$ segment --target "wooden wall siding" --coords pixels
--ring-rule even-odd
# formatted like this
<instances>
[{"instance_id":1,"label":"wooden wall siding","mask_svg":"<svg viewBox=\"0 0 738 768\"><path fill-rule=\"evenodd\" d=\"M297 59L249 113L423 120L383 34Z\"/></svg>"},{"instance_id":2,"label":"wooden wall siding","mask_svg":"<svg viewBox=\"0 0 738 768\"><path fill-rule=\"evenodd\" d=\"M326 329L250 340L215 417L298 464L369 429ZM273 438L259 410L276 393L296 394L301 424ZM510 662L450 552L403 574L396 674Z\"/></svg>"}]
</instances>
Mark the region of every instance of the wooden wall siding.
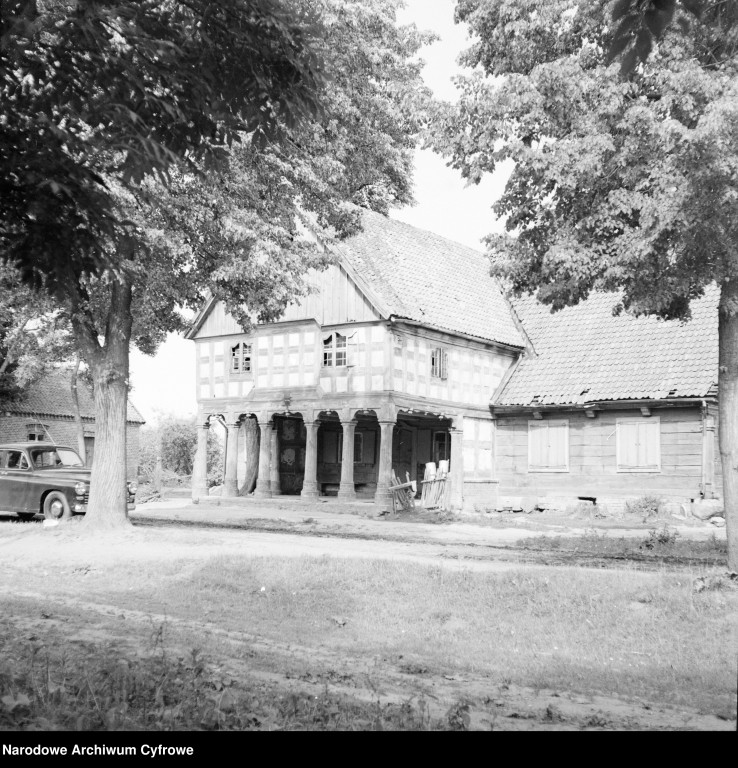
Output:
<instances>
[{"instance_id":1,"label":"wooden wall siding","mask_svg":"<svg viewBox=\"0 0 738 768\"><path fill-rule=\"evenodd\" d=\"M699 408L677 409L656 409L655 414L660 418L661 471L652 473L640 472L618 472L616 453L616 419L621 418L644 418L639 411L599 412L595 419L589 419L582 413L557 413L543 418L569 420L569 472L528 472L528 416L499 417L496 422L495 465L501 496L529 496L551 497L604 496L633 497L654 493L669 498L698 498L702 476L702 416Z\"/></svg>"},{"instance_id":2,"label":"wooden wall siding","mask_svg":"<svg viewBox=\"0 0 738 768\"><path fill-rule=\"evenodd\" d=\"M314 319L322 326L356 322L372 322L380 319L379 315L351 278L340 265L332 265L322 272L310 271L306 277L306 282L313 287L313 292L296 304L289 306L282 318L283 321Z\"/></svg>"},{"instance_id":3,"label":"wooden wall siding","mask_svg":"<svg viewBox=\"0 0 738 768\"><path fill-rule=\"evenodd\" d=\"M304 280L315 289L298 303L289 306L281 318L280 322L307 320L314 320L321 326L355 322L371 322L379 320L380 316L342 267L333 265L322 272L310 271ZM201 339L243 334L243 330L230 314L226 312L222 302L215 302L195 337Z\"/></svg>"},{"instance_id":4,"label":"wooden wall siding","mask_svg":"<svg viewBox=\"0 0 738 768\"><path fill-rule=\"evenodd\" d=\"M490 419L484 419L465 416L463 422L463 448L464 476L465 480L486 481L491 480L494 475L493 457L494 453L494 422Z\"/></svg>"},{"instance_id":5,"label":"wooden wall siding","mask_svg":"<svg viewBox=\"0 0 738 768\"><path fill-rule=\"evenodd\" d=\"M448 341L450 337L440 334L436 337L410 333L404 331L392 333L392 351L393 390L410 395L451 402L487 406L493 394L514 358L487 348L482 344L466 343L461 340ZM431 376L431 351L438 347L446 350L448 357L448 376L445 380Z\"/></svg>"}]
</instances>

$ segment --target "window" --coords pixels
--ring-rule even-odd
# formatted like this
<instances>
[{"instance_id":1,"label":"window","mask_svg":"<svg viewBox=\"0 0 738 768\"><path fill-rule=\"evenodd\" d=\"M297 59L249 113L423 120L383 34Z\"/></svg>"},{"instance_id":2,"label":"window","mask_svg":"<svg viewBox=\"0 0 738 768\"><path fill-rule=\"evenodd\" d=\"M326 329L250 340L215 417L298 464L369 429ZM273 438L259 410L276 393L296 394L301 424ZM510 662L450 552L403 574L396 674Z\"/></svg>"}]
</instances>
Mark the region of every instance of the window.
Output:
<instances>
[{"instance_id":1,"label":"window","mask_svg":"<svg viewBox=\"0 0 738 768\"><path fill-rule=\"evenodd\" d=\"M347 366L347 337L338 333L334 333L327 337L323 342L323 367L343 367Z\"/></svg>"},{"instance_id":2,"label":"window","mask_svg":"<svg viewBox=\"0 0 738 768\"><path fill-rule=\"evenodd\" d=\"M636 419L617 419L616 424L616 442L617 470L621 472L660 472L660 419L652 417Z\"/></svg>"},{"instance_id":3,"label":"window","mask_svg":"<svg viewBox=\"0 0 738 768\"><path fill-rule=\"evenodd\" d=\"M438 379L446 380L448 376L448 362L447 364L448 356L446 350L439 348L434 348L431 353L431 376Z\"/></svg>"},{"instance_id":4,"label":"window","mask_svg":"<svg viewBox=\"0 0 738 768\"><path fill-rule=\"evenodd\" d=\"M450 434L445 431L439 431L434 433L433 438L433 460L436 465L441 461L450 459Z\"/></svg>"},{"instance_id":5,"label":"window","mask_svg":"<svg viewBox=\"0 0 738 768\"><path fill-rule=\"evenodd\" d=\"M537 420L528 422L528 471L533 472L569 472L568 420L551 420L545 421Z\"/></svg>"},{"instance_id":6,"label":"window","mask_svg":"<svg viewBox=\"0 0 738 768\"><path fill-rule=\"evenodd\" d=\"M27 424L27 441L47 441L47 431L44 425L40 423Z\"/></svg>"},{"instance_id":7,"label":"window","mask_svg":"<svg viewBox=\"0 0 738 768\"><path fill-rule=\"evenodd\" d=\"M240 343L231 348L231 373L246 373L251 372L251 358L252 348L250 344Z\"/></svg>"},{"instance_id":8,"label":"window","mask_svg":"<svg viewBox=\"0 0 738 768\"><path fill-rule=\"evenodd\" d=\"M29 467L28 461L25 455L21 451L15 450L4 450L0 452L0 468L5 469L14 469L27 470Z\"/></svg>"}]
</instances>

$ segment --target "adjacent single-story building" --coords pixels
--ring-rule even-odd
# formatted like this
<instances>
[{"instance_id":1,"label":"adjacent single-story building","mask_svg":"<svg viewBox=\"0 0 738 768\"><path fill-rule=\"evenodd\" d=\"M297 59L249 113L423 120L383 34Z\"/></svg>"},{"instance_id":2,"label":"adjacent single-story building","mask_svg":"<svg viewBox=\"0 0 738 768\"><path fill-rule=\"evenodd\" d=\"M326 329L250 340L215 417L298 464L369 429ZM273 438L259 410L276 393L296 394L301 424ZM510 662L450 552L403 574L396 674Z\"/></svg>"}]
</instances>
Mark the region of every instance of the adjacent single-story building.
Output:
<instances>
[{"instance_id":1,"label":"adjacent single-story building","mask_svg":"<svg viewBox=\"0 0 738 768\"><path fill-rule=\"evenodd\" d=\"M72 373L69 368L61 367L52 371L28 387L23 396L11 404L5 404L0 412L0 443L33 440L46 441L69 446L76 449L78 444L75 420L75 410L71 387ZM94 458L95 438L95 425L94 402L92 393L80 377L77 387L80 414L83 422L87 465L91 466ZM127 477L135 480L139 462L139 431L145 420L129 400L127 419Z\"/></svg>"},{"instance_id":2,"label":"adjacent single-story building","mask_svg":"<svg viewBox=\"0 0 738 768\"><path fill-rule=\"evenodd\" d=\"M324 272L309 274L310 295L289 307L278 322L258 324L247 334L215 297L206 303L187 335L195 342L199 431L192 496L206 495L205 448L210 420L223 418L228 428L225 494L238 494L246 420L258 423L260 438L257 497L296 493L308 499L331 494L345 500L367 498L386 508L394 478L421 481L427 462L450 461L451 507L459 509L495 509L510 503L569 505L579 498L619 499L652 493L683 501L720 492L715 449L717 358L717 290L694 303L692 321L684 324L611 313L617 296L595 295L578 306L554 314L531 297L511 301L491 275L485 255L435 234L365 211L362 232L334 247L337 261Z\"/></svg>"},{"instance_id":3,"label":"adjacent single-story building","mask_svg":"<svg viewBox=\"0 0 738 768\"><path fill-rule=\"evenodd\" d=\"M715 286L692 304L692 320L683 322L613 313L618 295L594 293L585 301L554 313L531 296L513 300L513 308L526 335L528 347L493 398L490 408L495 419L495 473L501 499L527 506L569 504L582 497L616 505L624 499L649 495L682 502L721 495L721 470L717 446L718 290Z\"/></svg>"}]
</instances>

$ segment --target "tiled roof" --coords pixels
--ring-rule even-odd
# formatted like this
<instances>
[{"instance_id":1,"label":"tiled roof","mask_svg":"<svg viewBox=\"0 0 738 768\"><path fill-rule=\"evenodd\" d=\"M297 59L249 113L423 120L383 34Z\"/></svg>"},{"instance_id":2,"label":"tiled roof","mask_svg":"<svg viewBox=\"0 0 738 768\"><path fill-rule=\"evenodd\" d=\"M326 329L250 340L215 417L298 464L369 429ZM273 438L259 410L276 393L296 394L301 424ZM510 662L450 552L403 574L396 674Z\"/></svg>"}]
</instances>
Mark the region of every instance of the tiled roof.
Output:
<instances>
[{"instance_id":1,"label":"tiled roof","mask_svg":"<svg viewBox=\"0 0 738 768\"><path fill-rule=\"evenodd\" d=\"M513 321L509 306L497 282L490 275L489 261L482 253L434 234L366 210L362 216L363 232L339 244L338 248L381 301L390 315L521 348L524 343Z\"/></svg>"},{"instance_id":2,"label":"tiled roof","mask_svg":"<svg viewBox=\"0 0 738 768\"><path fill-rule=\"evenodd\" d=\"M612 309L618 299L617 294L597 293L578 305L553 313L530 295L512 302L537 354L523 359L494 405L575 404L597 401L633 399L653 399L708 396L718 379L718 316L719 289L714 286L706 290L704 297L692 302L692 320L685 323L660 320L654 317L612 316Z\"/></svg>"},{"instance_id":3,"label":"tiled roof","mask_svg":"<svg viewBox=\"0 0 738 768\"><path fill-rule=\"evenodd\" d=\"M29 386L23 398L3 408L4 412L29 415L34 417L53 416L74 416L74 409L70 386L71 382L71 369L58 369L51 372L35 383ZM82 380L78 380L78 396L81 416L86 419L95 419L93 393L87 388ZM127 422L145 424L144 419L129 399L128 403Z\"/></svg>"}]
</instances>

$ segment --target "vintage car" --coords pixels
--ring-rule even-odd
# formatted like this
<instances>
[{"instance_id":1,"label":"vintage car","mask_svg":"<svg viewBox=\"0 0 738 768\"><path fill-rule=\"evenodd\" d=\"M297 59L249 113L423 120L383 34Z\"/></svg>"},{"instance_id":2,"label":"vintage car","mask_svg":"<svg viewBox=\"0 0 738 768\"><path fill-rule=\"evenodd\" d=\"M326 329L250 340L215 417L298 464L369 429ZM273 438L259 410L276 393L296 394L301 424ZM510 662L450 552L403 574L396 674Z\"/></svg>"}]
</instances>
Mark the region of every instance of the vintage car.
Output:
<instances>
[{"instance_id":1,"label":"vintage car","mask_svg":"<svg viewBox=\"0 0 738 768\"><path fill-rule=\"evenodd\" d=\"M43 442L0 444L0 512L14 512L21 518L30 519L38 513L49 519L62 519L85 513L89 492L91 470L85 466L78 454L72 448ZM128 510L134 509L136 488L134 483L128 482Z\"/></svg>"}]
</instances>

